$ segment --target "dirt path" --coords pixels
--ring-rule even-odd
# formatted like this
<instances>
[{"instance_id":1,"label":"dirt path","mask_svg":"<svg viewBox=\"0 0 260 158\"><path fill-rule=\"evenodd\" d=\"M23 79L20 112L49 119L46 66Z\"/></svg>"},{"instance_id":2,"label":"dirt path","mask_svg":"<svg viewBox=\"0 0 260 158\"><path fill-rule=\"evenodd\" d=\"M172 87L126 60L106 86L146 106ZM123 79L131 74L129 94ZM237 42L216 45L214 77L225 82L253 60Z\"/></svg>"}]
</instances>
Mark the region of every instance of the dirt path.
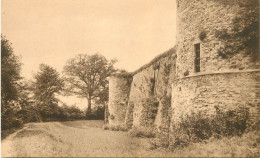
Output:
<instances>
[{"instance_id":1,"label":"dirt path","mask_svg":"<svg viewBox=\"0 0 260 158\"><path fill-rule=\"evenodd\" d=\"M9 157L13 156L18 157L78 157L93 157L97 156L99 157L110 156L131 157L142 156L146 157L149 156L170 156L169 153L165 155L165 152L161 152L157 153L150 150L147 139L135 138L131 138L124 132L107 131L100 129L104 121L73 121L61 123L59 122L37 123L30 123L26 125L23 129L11 135L5 139L2 143L2 157Z\"/></svg>"},{"instance_id":2,"label":"dirt path","mask_svg":"<svg viewBox=\"0 0 260 158\"><path fill-rule=\"evenodd\" d=\"M260 153L260 143L259 132L255 131L250 132L241 136L219 139L211 139L206 142L197 143L189 146L183 149L179 149L172 152L166 149L162 149L150 150L149 147L148 139L142 138L133 138L128 136L126 132L112 131L106 131L101 129L103 121L71 121L67 122L29 123L24 128L11 135L2 141L2 157L171 157L175 156L180 157L193 157L197 156L202 157L259 157Z\"/></svg>"}]
</instances>

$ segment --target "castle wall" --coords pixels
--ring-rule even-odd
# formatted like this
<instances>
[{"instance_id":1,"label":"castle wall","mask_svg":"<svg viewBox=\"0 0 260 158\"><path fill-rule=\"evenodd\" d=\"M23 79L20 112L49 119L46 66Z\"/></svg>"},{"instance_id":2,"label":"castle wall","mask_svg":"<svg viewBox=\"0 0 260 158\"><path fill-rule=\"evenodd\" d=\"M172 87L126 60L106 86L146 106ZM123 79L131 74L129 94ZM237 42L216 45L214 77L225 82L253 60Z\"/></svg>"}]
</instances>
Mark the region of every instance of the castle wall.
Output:
<instances>
[{"instance_id":1,"label":"castle wall","mask_svg":"<svg viewBox=\"0 0 260 158\"><path fill-rule=\"evenodd\" d=\"M152 66L149 67L145 69L133 76L133 81L131 86L131 90L129 98L130 102L133 102L134 104L133 117L133 125L135 126L139 126L142 112L144 110L142 105L142 101L150 97L152 93L151 91L152 83L151 79L153 79L154 74L154 70Z\"/></svg>"},{"instance_id":2,"label":"castle wall","mask_svg":"<svg viewBox=\"0 0 260 158\"><path fill-rule=\"evenodd\" d=\"M216 37L216 31L225 29L230 30L234 27L233 20L237 16L238 12L241 8L239 4L243 2L246 3L246 0L177 0L177 39L178 43L177 58L177 75L182 78L187 70L191 75L195 72L195 68L194 64L195 56L194 44L200 43L201 48L200 59L201 72L208 72L228 70L233 70L254 69L259 68L259 62L255 63L251 61L251 57L242 52L238 52L234 57L230 58L224 59L220 56L218 52L219 48L223 47L224 43ZM205 37L202 41L199 37L202 32L205 32Z\"/></svg>"},{"instance_id":3,"label":"castle wall","mask_svg":"<svg viewBox=\"0 0 260 158\"><path fill-rule=\"evenodd\" d=\"M168 86L175 77L175 58L176 60L175 48L166 52L157 58L147 65L146 65L135 72L134 71L133 80L131 85L131 89L129 97L129 103L133 104L134 105L129 105L135 108L132 110L133 114L133 121L132 125L137 126L141 126L144 111L148 109L144 109L144 105L146 100L152 97L156 97L158 101L162 97L166 95L171 96L171 88L172 87ZM156 117L155 122L158 124L160 124L159 118L162 118L160 117ZM159 108L158 113L160 113L160 111L161 107L159 105L158 110Z\"/></svg>"},{"instance_id":4,"label":"castle wall","mask_svg":"<svg viewBox=\"0 0 260 158\"><path fill-rule=\"evenodd\" d=\"M219 73L205 74L189 77L185 77L181 79L177 79L172 85L172 103L171 105L173 110L172 119L172 124L178 124L182 118L193 113L203 112L207 116L214 116L216 112L216 108L224 111L232 109L236 109L238 107L244 107L249 108L252 122L256 122L259 117L259 112L260 96L259 98L260 90L260 79L259 81L260 74L260 70L249 70L245 71L233 72Z\"/></svg>"},{"instance_id":5,"label":"castle wall","mask_svg":"<svg viewBox=\"0 0 260 158\"><path fill-rule=\"evenodd\" d=\"M177 0L177 39L178 43L176 47L160 55L150 62L133 73L131 85L127 84L126 78L111 78L109 85L109 111L111 116L116 116L109 123L117 124L118 123L126 125L128 129L135 127L147 127L151 124L157 128L157 132L161 132L160 136L162 144L170 141L169 134L174 133L173 128L169 129L169 124L173 127L180 122L183 117L201 112L208 117L215 115L217 109L224 111L233 110L239 107L244 107L249 109L250 118L251 124L255 124L259 121L260 89L259 82L260 73L259 66L259 61L252 61L251 57L242 52L238 52L233 56L228 58L224 58L219 55L219 51L225 44L216 37L216 31L224 29L231 30L234 26L233 21L241 8L239 4L247 0ZM194 45L200 43L200 72L195 72L195 49ZM151 111L155 111L156 117L151 120L146 115L151 114ZM156 109L148 110L155 104L152 102L158 102Z\"/></svg>"},{"instance_id":6,"label":"castle wall","mask_svg":"<svg viewBox=\"0 0 260 158\"><path fill-rule=\"evenodd\" d=\"M128 75L124 76L111 76L109 80L109 103L108 108L109 114L108 118L109 124L114 125L123 125L124 123L126 111L127 104L128 104L130 88L132 76Z\"/></svg>"},{"instance_id":7,"label":"castle wall","mask_svg":"<svg viewBox=\"0 0 260 158\"><path fill-rule=\"evenodd\" d=\"M178 42L176 68L176 79L172 84L172 92L171 107L172 111L171 126L176 127L187 115L191 116L202 112L202 115L212 119L217 110L225 111L234 110L240 107L249 108L250 120L249 124L256 124L259 120L259 105L260 101L259 96L260 92L259 81L260 74L259 65L259 61L251 61L252 57L244 52L238 52L233 56L224 58L219 55L220 48L225 46L225 43L216 37L216 31L227 29L228 31L233 29L234 25L233 21L241 9L241 3L246 3L246 0L177 0L177 40ZM200 72L195 72L195 44L200 44ZM170 127L170 135L176 130ZM201 37L204 33L204 38Z\"/></svg>"}]
</instances>

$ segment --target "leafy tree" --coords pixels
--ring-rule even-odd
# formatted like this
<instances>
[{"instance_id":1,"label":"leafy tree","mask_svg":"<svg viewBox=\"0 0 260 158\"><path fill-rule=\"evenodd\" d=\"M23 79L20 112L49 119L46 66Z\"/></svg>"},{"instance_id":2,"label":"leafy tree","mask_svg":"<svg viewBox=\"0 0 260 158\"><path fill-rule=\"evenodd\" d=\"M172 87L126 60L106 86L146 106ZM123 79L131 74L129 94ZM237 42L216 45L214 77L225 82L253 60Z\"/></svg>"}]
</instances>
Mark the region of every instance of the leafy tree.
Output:
<instances>
[{"instance_id":1,"label":"leafy tree","mask_svg":"<svg viewBox=\"0 0 260 158\"><path fill-rule=\"evenodd\" d=\"M87 98L88 102L87 115L91 113L91 105L92 101L105 103L108 99L108 78L111 73L115 72L113 65L115 64L116 60L109 61L103 56L99 54L89 55L83 54L78 54L75 58L69 59L64 68L64 72L67 83L67 94L74 94L78 96L83 98Z\"/></svg>"},{"instance_id":2,"label":"leafy tree","mask_svg":"<svg viewBox=\"0 0 260 158\"><path fill-rule=\"evenodd\" d=\"M20 109L17 113L17 117L23 120L23 123L39 121L40 119L39 111L37 111L33 97L32 88L31 83L25 80L21 80L19 84L19 92L18 101Z\"/></svg>"},{"instance_id":3,"label":"leafy tree","mask_svg":"<svg viewBox=\"0 0 260 158\"><path fill-rule=\"evenodd\" d=\"M1 35L1 105L2 125L2 129L5 129L16 126L20 126L20 122L16 116L16 113L19 109L18 99L19 93L19 82L21 78L20 73L21 67L21 63L18 57L14 54L12 45L11 44L6 38L6 37Z\"/></svg>"},{"instance_id":4,"label":"leafy tree","mask_svg":"<svg viewBox=\"0 0 260 158\"><path fill-rule=\"evenodd\" d=\"M21 78L20 73L21 68L21 64L18 57L13 53L13 49L10 43L6 38L6 37L1 35L1 99L2 105L4 105L8 104L8 102L14 101L18 99L18 83Z\"/></svg>"},{"instance_id":5,"label":"leafy tree","mask_svg":"<svg viewBox=\"0 0 260 158\"><path fill-rule=\"evenodd\" d=\"M47 65L41 63L40 67L40 71L34 76L35 80L33 84L34 100L35 98L36 105L42 117L43 118L47 118L51 116L56 115L57 112L58 114L58 100L56 96L56 95L61 93L62 90L64 85L63 81L60 77L58 72L53 68Z\"/></svg>"},{"instance_id":6,"label":"leafy tree","mask_svg":"<svg viewBox=\"0 0 260 158\"><path fill-rule=\"evenodd\" d=\"M237 53L242 52L240 51L247 53L245 54L250 55L253 60L257 60L259 57L259 0L239 0L239 4L241 8L237 14L233 21L233 29L229 30L225 29L216 31L216 35L218 38L226 43L225 47L220 49L218 54L224 58L231 57Z\"/></svg>"}]
</instances>

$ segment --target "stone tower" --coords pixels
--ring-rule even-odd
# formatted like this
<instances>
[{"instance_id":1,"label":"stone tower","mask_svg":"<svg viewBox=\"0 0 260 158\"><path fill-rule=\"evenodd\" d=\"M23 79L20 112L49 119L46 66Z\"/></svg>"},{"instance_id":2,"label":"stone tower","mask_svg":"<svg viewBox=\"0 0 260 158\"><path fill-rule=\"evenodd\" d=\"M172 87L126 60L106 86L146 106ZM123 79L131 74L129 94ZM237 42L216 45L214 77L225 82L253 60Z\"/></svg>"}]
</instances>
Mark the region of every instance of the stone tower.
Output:
<instances>
[{"instance_id":1,"label":"stone tower","mask_svg":"<svg viewBox=\"0 0 260 158\"><path fill-rule=\"evenodd\" d=\"M128 103L129 96L131 83L132 77L130 74L118 74L110 77L109 82L109 102L108 109L109 113L108 120L110 125L116 125L114 126L120 125L121 127L124 123L125 119L126 110Z\"/></svg>"},{"instance_id":2,"label":"stone tower","mask_svg":"<svg viewBox=\"0 0 260 158\"><path fill-rule=\"evenodd\" d=\"M118 74L110 77L109 84L109 103L108 107L110 115L109 120L109 125L127 125L129 128L134 127L142 126L146 127L147 120L145 115L149 109L144 101L152 97L156 98L159 102L157 109L153 110L156 116L153 120L153 125L160 127L166 123L168 118L168 112L171 117L171 127L177 125L185 116L198 113L202 113L206 117L216 116L217 110L225 111L234 110L241 107L249 110L250 124L254 125L258 123L260 100L260 79L259 60L252 60L252 56L245 49L236 52L232 55L227 54L226 49L228 44L236 43L240 38L230 38L228 42L219 37L220 32L233 32L235 25L235 20L238 16L242 16L248 14L248 4L259 0L177 0L177 42L176 47L160 55L149 63L143 66L131 74ZM165 96L171 96L171 103L164 104ZM166 129L170 134L175 128L171 128L170 130ZM260 54L257 50L253 54Z\"/></svg>"},{"instance_id":3,"label":"stone tower","mask_svg":"<svg viewBox=\"0 0 260 158\"><path fill-rule=\"evenodd\" d=\"M252 61L251 56L242 51L236 53L230 57L223 58L221 50L227 43L217 37L217 32L224 30L231 31L234 27L234 21L237 15L241 15L241 11L247 9L245 4L249 2L248 0L177 0L177 36L178 46L177 50L176 73L177 77L172 86L172 100L173 118L172 122L177 123L180 117L201 111L210 116L215 113L216 107L224 110L231 109L241 106L249 107L252 119L259 117L257 105L259 106L260 99L259 95L260 93L259 80L260 74L259 65L259 61ZM239 40L234 38L232 42Z\"/></svg>"}]
</instances>

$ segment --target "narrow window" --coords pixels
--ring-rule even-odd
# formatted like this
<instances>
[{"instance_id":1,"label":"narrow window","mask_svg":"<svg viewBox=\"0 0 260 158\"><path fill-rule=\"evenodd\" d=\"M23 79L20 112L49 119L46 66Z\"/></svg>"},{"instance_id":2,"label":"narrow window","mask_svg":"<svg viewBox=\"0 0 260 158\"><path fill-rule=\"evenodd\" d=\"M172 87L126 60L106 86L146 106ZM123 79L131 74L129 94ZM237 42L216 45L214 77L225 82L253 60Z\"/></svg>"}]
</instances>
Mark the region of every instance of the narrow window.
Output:
<instances>
[{"instance_id":1,"label":"narrow window","mask_svg":"<svg viewBox=\"0 0 260 158\"><path fill-rule=\"evenodd\" d=\"M196 44L195 45L195 72L200 72L200 43Z\"/></svg>"}]
</instances>

